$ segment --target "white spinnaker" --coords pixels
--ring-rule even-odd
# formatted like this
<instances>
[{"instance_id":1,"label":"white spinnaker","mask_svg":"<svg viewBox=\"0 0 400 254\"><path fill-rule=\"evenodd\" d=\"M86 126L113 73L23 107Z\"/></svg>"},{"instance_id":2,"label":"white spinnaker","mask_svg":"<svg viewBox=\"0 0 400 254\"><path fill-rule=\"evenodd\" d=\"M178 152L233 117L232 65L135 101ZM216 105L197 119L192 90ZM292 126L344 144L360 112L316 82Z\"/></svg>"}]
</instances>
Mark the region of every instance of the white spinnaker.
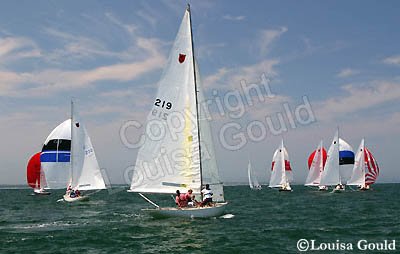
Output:
<instances>
[{"instance_id":1,"label":"white spinnaker","mask_svg":"<svg viewBox=\"0 0 400 254\"><path fill-rule=\"evenodd\" d=\"M339 169L341 182L344 183L348 181L350 179L354 165L355 164L343 164L345 165L340 164L340 160L339 162ZM347 142L341 138L339 138L339 158L340 156L340 151L354 151L351 145Z\"/></svg>"},{"instance_id":2,"label":"white spinnaker","mask_svg":"<svg viewBox=\"0 0 400 254\"><path fill-rule=\"evenodd\" d=\"M58 154L55 154L55 161L47 162L41 162L41 168L45 176L46 180L46 186L43 186L47 189L64 189L67 185L69 180L70 168L70 162L62 162L58 161ZM69 119L63 122L56 127L49 135L46 139L44 143L45 146L51 141L63 139L61 140L71 140L71 120ZM55 151L43 151L41 156L46 156L46 153L54 153ZM57 148L56 153L59 153Z\"/></svg>"},{"instance_id":3,"label":"white spinnaker","mask_svg":"<svg viewBox=\"0 0 400 254\"><path fill-rule=\"evenodd\" d=\"M143 145L139 149L134 169L130 191L153 193L175 193L178 189L184 193L190 188L195 193L200 193L201 178L200 171L199 146L196 105L191 34L190 13L186 11L168 59L166 67L158 85L157 96L152 109L147 118L146 139ZM217 188L211 185L215 194Z\"/></svg>"},{"instance_id":4,"label":"white spinnaker","mask_svg":"<svg viewBox=\"0 0 400 254\"><path fill-rule=\"evenodd\" d=\"M97 159L96 158L95 152L89 136L85 127L75 107L76 106L72 106L72 140L71 144L72 152L71 150L72 164L71 163L72 170L72 174L71 187L74 189L85 190L89 190L106 189L106 188Z\"/></svg>"},{"instance_id":5,"label":"white spinnaker","mask_svg":"<svg viewBox=\"0 0 400 254\"><path fill-rule=\"evenodd\" d=\"M327 158L324 170L322 173L321 177L320 186L332 185L336 185L340 183L339 161L339 144L338 131L336 131L335 135L327 154Z\"/></svg>"},{"instance_id":6,"label":"white spinnaker","mask_svg":"<svg viewBox=\"0 0 400 254\"><path fill-rule=\"evenodd\" d=\"M307 186L318 186L321 180L321 175L323 171L323 144L322 139L319 145L315 151L316 151L310 168L309 171L305 184Z\"/></svg>"},{"instance_id":7,"label":"white spinnaker","mask_svg":"<svg viewBox=\"0 0 400 254\"><path fill-rule=\"evenodd\" d=\"M364 186L365 184L365 166L366 168L365 161L365 150L364 152L365 147L364 143L364 139L363 138L358 149L355 157L355 161L351 177L350 180L346 183L349 185L353 185Z\"/></svg>"}]
</instances>

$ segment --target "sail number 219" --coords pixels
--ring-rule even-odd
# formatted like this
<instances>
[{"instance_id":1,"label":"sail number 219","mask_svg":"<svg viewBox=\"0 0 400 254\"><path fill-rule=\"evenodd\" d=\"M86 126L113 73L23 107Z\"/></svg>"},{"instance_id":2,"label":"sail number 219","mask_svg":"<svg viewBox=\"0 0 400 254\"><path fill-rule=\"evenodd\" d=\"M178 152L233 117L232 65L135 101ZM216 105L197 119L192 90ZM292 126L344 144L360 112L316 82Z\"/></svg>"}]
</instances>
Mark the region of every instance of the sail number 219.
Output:
<instances>
[{"instance_id":1,"label":"sail number 219","mask_svg":"<svg viewBox=\"0 0 400 254\"><path fill-rule=\"evenodd\" d=\"M157 98L155 101L154 105L162 108L167 108L165 109L170 110L172 108L172 104L171 102L167 102Z\"/></svg>"}]
</instances>

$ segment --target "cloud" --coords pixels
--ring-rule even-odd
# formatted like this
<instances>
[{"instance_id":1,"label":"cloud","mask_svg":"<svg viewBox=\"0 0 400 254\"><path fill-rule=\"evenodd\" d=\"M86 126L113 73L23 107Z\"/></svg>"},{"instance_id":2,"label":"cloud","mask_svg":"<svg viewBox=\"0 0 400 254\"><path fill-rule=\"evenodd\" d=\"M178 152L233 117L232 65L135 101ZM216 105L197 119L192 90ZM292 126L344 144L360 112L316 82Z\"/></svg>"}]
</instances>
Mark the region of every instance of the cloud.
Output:
<instances>
[{"instance_id":1,"label":"cloud","mask_svg":"<svg viewBox=\"0 0 400 254\"><path fill-rule=\"evenodd\" d=\"M219 69L217 72L204 78L204 82L203 83L205 88L212 87L210 86L220 89L234 89L239 87L242 80L246 81L248 83L255 82L259 82L261 75L264 74L269 78L277 77L277 73L274 67L279 64L279 59L272 59L270 60L265 60L255 64L250 65L231 68L224 67Z\"/></svg>"},{"instance_id":2,"label":"cloud","mask_svg":"<svg viewBox=\"0 0 400 254\"><path fill-rule=\"evenodd\" d=\"M336 76L340 78L345 78L358 74L360 71L354 69L348 68L344 69L342 69Z\"/></svg>"},{"instance_id":3,"label":"cloud","mask_svg":"<svg viewBox=\"0 0 400 254\"><path fill-rule=\"evenodd\" d=\"M316 103L313 108L316 112L318 121L319 120L327 122L335 121L339 118L354 116L354 113L380 106L386 103L400 100L400 82L397 81L378 80L363 84L350 84L341 87L343 92L339 95Z\"/></svg>"},{"instance_id":4,"label":"cloud","mask_svg":"<svg viewBox=\"0 0 400 254\"><path fill-rule=\"evenodd\" d=\"M0 96L18 97L35 96L39 97L48 96L58 92L90 86L102 81L111 81L124 82L134 80L149 72L162 68L166 60L166 58L162 50L163 42L154 38L148 38L136 36L130 47L126 51L114 52L109 50L96 40L84 37L74 36L74 35L52 29L46 29L48 33L67 42L66 47L58 53L51 52L50 54L43 53L44 58L51 58L55 61L60 61L68 56L77 55L83 59L96 55L106 56L110 58L116 58L118 61L108 65L96 66L86 69L72 70L57 68L47 68L47 66L41 67L41 69L21 72L0 69ZM27 45L27 40L23 40L24 44L20 41L18 45L18 40L13 40L6 43L1 47L3 56L15 51L21 47L20 45ZM34 43L29 43L28 45L34 45Z\"/></svg>"},{"instance_id":5,"label":"cloud","mask_svg":"<svg viewBox=\"0 0 400 254\"><path fill-rule=\"evenodd\" d=\"M34 73L0 72L0 77L5 77L1 84L0 91L0 95L15 97L38 96L38 97L47 96L59 92L71 89L75 89L89 86L101 81L117 81L121 82L126 81L133 80L148 72L161 68L165 62L165 58L161 56L153 56L155 57L150 57L146 60L137 62L111 65L98 67L90 70L82 71L69 71L54 69L46 70ZM28 88L24 88L22 92L20 88L24 83L30 84Z\"/></svg>"},{"instance_id":6,"label":"cloud","mask_svg":"<svg viewBox=\"0 0 400 254\"><path fill-rule=\"evenodd\" d=\"M37 57L41 57L41 51L35 43L31 40L27 38L23 37L7 37L3 38L0 38L0 63L7 63L11 61L15 61L27 58Z\"/></svg>"},{"instance_id":7,"label":"cloud","mask_svg":"<svg viewBox=\"0 0 400 254\"><path fill-rule=\"evenodd\" d=\"M383 60L383 63L391 65L396 65L400 66L400 55L396 55L388 57Z\"/></svg>"},{"instance_id":8,"label":"cloud","mask_svg":"<svg viewBox=\"0 0 400 254\"><path fill-rule=\"evenodd\" d=\"M235 21L241 21L245 20L246 17L242 15L238 16L224 15L222 18L226 20Z\"/></svg>"},{"instance_id":9,"label":"cloud","mask_svg":"<svg viewBox=\"0 0 400 254\"><path fill-rule=\"evenodd\" d=\"M277 39L283 34L288 31L288 28L286 27L282 27L278 29L261 30L259 37L259 45L261 54L266 54L268 53L273 42Z\"/></svg>"}]
</instances>

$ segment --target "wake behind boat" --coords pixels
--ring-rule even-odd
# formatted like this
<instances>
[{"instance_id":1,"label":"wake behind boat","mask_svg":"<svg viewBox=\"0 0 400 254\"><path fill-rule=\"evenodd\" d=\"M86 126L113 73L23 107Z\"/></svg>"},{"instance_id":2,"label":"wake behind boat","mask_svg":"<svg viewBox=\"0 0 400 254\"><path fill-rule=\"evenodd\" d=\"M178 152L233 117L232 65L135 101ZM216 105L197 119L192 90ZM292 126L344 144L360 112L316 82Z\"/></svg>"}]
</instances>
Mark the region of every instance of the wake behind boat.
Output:
<instances>
[{"instance_id":1,"label":"wake behind boat","mask_svg":"<svg viewBox=\"0 0 400 254\"><path fill-rule=\"evenodd\" d=\"M195 218L216 217L223 214L227 203L224 200L223 186L219 178L218 171L209 123L203 109L199 107L199 103L204 101L199 73L194 54L190 6L188 5L169 56L168 61L158 85L158 92L151 111L147 118L147 129L155 128L155 122L166 131L161 139L153 139L148 136L138 152L131 184L129 192L136 192L155 207L155 209L144 209L143 211L155 217L180 217ZM213 194L212 199L215 203L210 206L188 208L160 207L141 193L155 193L174 194L177 190L183 193L191 189L198 198L204 182L210 186ZM171 123L175 124L179 131L171 127Z\"/></svg>"}]
</instances>

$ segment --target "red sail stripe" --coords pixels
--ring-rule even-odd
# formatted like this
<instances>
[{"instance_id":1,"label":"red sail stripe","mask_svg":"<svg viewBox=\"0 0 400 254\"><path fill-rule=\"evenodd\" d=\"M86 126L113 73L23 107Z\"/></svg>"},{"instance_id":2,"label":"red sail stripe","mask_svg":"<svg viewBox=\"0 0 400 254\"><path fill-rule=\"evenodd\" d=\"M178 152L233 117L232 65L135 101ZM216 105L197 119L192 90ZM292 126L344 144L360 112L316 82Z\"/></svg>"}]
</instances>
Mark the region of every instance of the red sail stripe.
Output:
<instances>
[{"instance_id":1,"label":"red sail stripe","mask_svg":"<svg viewBox=\"0 0 400 254\"><path fill-rule=\"evenodd\" d=\"M285 161L285 169L286 171L290 171L292 170L291 168L290 161L286 160ZM272 161L271 170L272 171L273 171L275 163L275 161Z\"/></svg>"},{"instance_id":2,"label":"red sail stripe","mask_svg":"<svg viewBox=\"0 0 400 254\"><path fill-rule=\"evenodd\" d=\"M366 184L369 185L375 183L376 180L379 174L379 168L377 163L371 152L366 148L365 149L365 155L366 167L367 171L365 177L366 177L365 180Z\"/></svg>"},{"instance_id":3,"label":"red sail stripe","mask_svg":"<svg viewBox=\"0 0 400 254\"><path fill-rule=\"evenodd\" d=\"M308 168L310 169L313 160L317 150L314 150L310 155L308 159ZM323 163L323 167L324 167L327 159L327 153L324 147L322 150Z\"/></svg>"},{"instance_id":4,"label":"red sail stripe","mask_svg":"<svg viewBox=\"0 0 400 254\"><path fill-rule=\"evenodd\" d=\"M290 161L286 160L285 161L285 170L287 171L291 171L292 169L291 168Z\"/></svg>"}]
</instances>

